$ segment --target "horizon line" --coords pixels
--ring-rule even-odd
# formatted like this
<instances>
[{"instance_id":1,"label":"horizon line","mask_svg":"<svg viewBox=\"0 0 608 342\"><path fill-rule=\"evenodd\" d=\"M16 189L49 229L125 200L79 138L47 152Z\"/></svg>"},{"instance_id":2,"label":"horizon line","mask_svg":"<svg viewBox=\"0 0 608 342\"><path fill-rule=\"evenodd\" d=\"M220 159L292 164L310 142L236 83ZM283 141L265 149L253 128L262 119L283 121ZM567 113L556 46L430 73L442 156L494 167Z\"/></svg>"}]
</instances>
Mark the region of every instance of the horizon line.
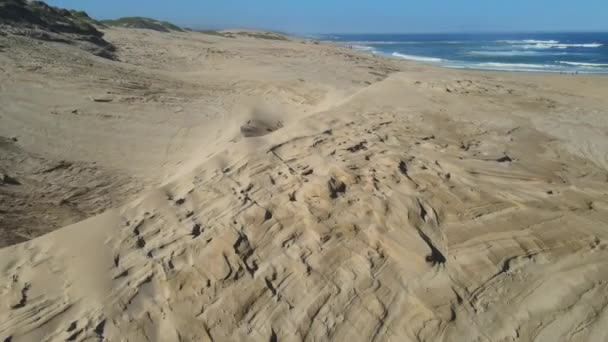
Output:
<instances>
[{"instance_id":1,"label":"horizon line","mask_svg":"<svg viewBox=\"0 0 608 342\"><path fill-rule=\"evenodd\" d=\"M290 32L293 34L326 35L332 34L335 35L355 35L359 34L372 35L392 35L415 34L425 35L438 34L523 34L546 33L558 34L559 33L604 33L608 34L608 29L604 30L534 30L524 31L526 30L488 31L437 31L415 32L304 32L300 33L296 32ZM272 31L278 31L277 29Z\"/></svg>"}]
</instances>

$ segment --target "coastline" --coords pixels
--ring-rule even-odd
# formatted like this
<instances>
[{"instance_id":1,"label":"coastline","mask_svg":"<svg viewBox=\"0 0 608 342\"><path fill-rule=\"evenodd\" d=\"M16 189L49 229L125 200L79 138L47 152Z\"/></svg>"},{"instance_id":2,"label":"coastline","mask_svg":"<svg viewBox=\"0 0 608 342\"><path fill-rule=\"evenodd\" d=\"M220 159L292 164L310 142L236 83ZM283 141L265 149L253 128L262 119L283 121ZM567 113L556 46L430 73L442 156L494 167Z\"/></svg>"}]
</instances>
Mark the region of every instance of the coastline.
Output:
<instances>
[{"instance_id":1,"label":"coastline","mask_svg":"<svg viewBox=\"0 0 608 342\"><path fill-rule=\"evenodd\" d=\"M608 74L608 63L606 46L608 38L607 33L555 33L549 34L527 33L525 34L434 34L430 35L414 34L363 34L321 35L320 37L350 48L382 55L444 66L449 68L499 71L589 74Z\"/></svg>"},{"instance_id":2,"label":"coastline","mask_svg":"<svg viewBox=\"0 0 608 342\"><path fill-rule=\"evenodd\" d=\"M514 70L486 69L459 67L452 67L446 66L436 63L431 63L410 59L406 59L385 54L372 52L367 50L359 50L355 48L349 48L348 45L341 42L329 41L323 41L324 44L329 44L339 49L342 49L356 53L360 53L364 56L373 56L389 60L412 64L433 69L447 70L467 72L474 72L491 74L496 75L512 74L525 76L526 75L553 76L560 76L589 77L595 77L604 78L608 77L608 72L598 73L589 72L587 73L581 72L583 73L552 71L544 71L522 70L524 71ZM431 59L435 57L427 57Z\"/></svg>"}]
</instances>

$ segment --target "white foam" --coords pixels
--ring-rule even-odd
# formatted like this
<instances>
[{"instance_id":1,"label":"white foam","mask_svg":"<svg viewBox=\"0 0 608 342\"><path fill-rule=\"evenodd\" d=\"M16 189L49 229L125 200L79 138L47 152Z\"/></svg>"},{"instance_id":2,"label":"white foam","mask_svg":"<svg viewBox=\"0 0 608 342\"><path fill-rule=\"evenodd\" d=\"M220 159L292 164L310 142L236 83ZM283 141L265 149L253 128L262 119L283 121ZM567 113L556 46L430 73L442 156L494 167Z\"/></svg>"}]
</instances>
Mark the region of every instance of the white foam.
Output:
<instances>
[{"instance_id":1,"label":"white foam","mask_svg":"<svg viewBox=\"0 0 608 342\"><path fill-rule=\"evenodd\" d=\"M555 68L555 66L553 65L534 64L512 63L500 63L491 62L487 63L480 63L475 65L481 67L505 68L517 68L538 69L546 69Z\"/></svg>"},{"instance_id":2,"label":"white foam","mask_svg":"<svg viewBox=\"0 0 608 342\"><path fill-rule=\"evenodd\" d=\"M524 40L500 40L496 42L509 44L517 46L521 48L528 49L550 49L555 48L560 49L564 49L577 47L582 48L596 48L604 46L600 43L590 43L580 44L562 43L557 40L539 40L528 39Z\"/></svg>"},{"instance_id":3,"label":"white foam","mask_svg":"<svg viewBox=\"0 0 608 342\"><path fill-rule=\"evenodd\" d=\"M560 43L559 41L555 40L531 40L527 39L529 40L501 40L497 41L498 43L517 44L556 44Z\"/></svg>"},{"instance_id":4,"label":"white foam","mask_svg":"<svg viewBox=\"0 0 608 342\"><path fill-rule=\"evenodd\" d=\"M598 48L603 46L603 44L597 43L590 43L588 44L558 44L558 46L573 47L594 48Z\"/></svg>"},{"instance_id":5,"label":"white foam","mask_svg":"<svg viewBox=\"0 0 608 342\"><path fill-rule=\"evenodd\" d=\"M444 60L440 58L429 57L421 56L408 55L395 52L392 55L392 56L400 58L414 61L427 62L436 63L443 62Z\"/></svg>"},{"instance_id":6,"label":"white foam","mask_svg":"<svg viewBox=\"0 0 608 342\"><path fill-rule=\"evenodd\" d=\"M349 42L354 44L371 45L404 45L425 44L461 44L467 42L461 41L434 41L430 40L428 41L357 41Z\"/></svg>"},{"instance_id":7,"label":"white foam","mask_svg":"<svg viewBox=\"0 0 608 342\"><path fill-rule=\"evenodd\" d=\"M553 73L557 73L561 71L549 70L532 69L510 68L499 68L483 67L473 66L453 65L449 65L451 66L446 66L447 68L456 69L469 69L478 70L493 71L516 72L532 72Z\"/></svg>"},{"instance_id":8,"label":"white foam","mask_svg":"<svg viewBox=\"0 0 608 342\"><path fill-rule=\"evenodd\" d=\"M499 51L494 51L490 50L486 51L471 51L466 54L478 56L497 57L505 57L528 56L562 56L585 55L584 53L580 53L560 51L542 51L527 49L529 50L521 50Z\"/></svg>"},{"instance_id":9,"label":"white foam","mask_svg":"<svg viewBox=\"0 0 608 342\"><path fill-rule=\"evenodd\" d=\"M556 40L523 40L522 42L526 44L559 44L560 42Z\"/></svg>"},{"instance_id":10,"label":"white foam","mask_svg":"<svg viewBox=\"0 0 608 342\"><path fill-rule=\"evenodd\" d=\"M558 63L563 64L574 66L593 67L608 67L608 64L594 63L575 62L561 61L557 61Z\"/></svg>"},{"instance_id":11,"label":"white foam","mask_svg":"<svg viewBox=\"0 0 608 342\"><path fill-rule=\"evenodd\" d=\"M364 51L374 51L374 48L369 46L359 45L352 45L351 47L354 49Z\"/></svg>"},{"instance_id":12,"label":"white foam","mask_svg":"<svg viewBox=\"0 0 608 342\"><path fill-rule=\"evenodd\" d=\"M604 65L608 66L608 64L578 63L579 62L558 62L566 65L531 64L523 63L499 63L495 62L481 63L460 62L451 60L443 66L448 68L461 69L472 69L494 71L519 72L548 73L571 73L575 72L581 74L608 74L608 69L595 67L591 67L591 65Z\"/></svg>"},{"instance_id":13,"label":"white foam","mask_svg":"<svg viewBox=\"0 0 608 342\"><path fill-rule=\"evenodd\" d=\"M471 55L486 56L520 56L541 55L545 55L545 53L540 52L536 51L522 50L513 50L509 51L471 51L467 53Z\"/></svg>"},{"instance_id":14,"label":"white foam","mask_svg":"<svg viewBox=\"0 0 608 342\"><path fill-rule=\"evenodd\" d=\"M539 73L537 72L546 73L559 73L564 71L546 68L542 68L515 66L507 64L495 63L495 66L489 65L475 64L453 65L446 65L447 68L458 69L470 69L492 71L517 72L532 72Z\"/></svg>"},{"instance_id":15,"label":"white foam","mask_svg":"<svg viewBox=\"0 0 608 342\"><path fill-rule=\"evenodd\" d=\"M529 45L523 45L522 48L527 49L553 49L551 48L563 49L579 47L580 48L596 48L601 47L604 45L599 43L579 44L566 44L558 43L554 44L544 43L535 43L537 44Z\"/></svg>"},{"instance_id":16,"label":"white foam","mask_svg":"<svg viewBox=\"0 0 608 342\"><path fill-rule=\"evenodd\" d=\"M406 42L394 41L354 41L356 42L351 42L349 43L360 45L387 45L406 44L416 44L416 42L412 42L404 41Z\"/></svg>"}]
</instances>

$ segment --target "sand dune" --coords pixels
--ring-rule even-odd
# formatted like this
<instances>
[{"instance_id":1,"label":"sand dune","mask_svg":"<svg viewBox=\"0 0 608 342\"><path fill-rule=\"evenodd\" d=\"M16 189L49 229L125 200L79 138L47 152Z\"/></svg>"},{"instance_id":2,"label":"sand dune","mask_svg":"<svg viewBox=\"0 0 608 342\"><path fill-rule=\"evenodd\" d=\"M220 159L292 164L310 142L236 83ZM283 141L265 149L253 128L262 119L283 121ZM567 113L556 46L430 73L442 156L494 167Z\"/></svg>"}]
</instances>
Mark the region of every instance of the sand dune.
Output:
<instances>
[{"instance_id":1,"label":"sand dune","mask_svg":"<svg viewBox=\"0 0 608 342\"><path fill-rule=\"evenodd\" d=\"M607 77L535 75L446 70L344 49L328 44L262 39L246 35L232 38L196 33L161 33L144 30L108 29L105 38L118 47L115 62L57 43L36 44L24 37L1 37L0 127L3 174L18 182L0 183L0 230L6 247L0 250L0 341L604 341L608 339L608 228L608 149Z\"/></svg>"}]
</instances>

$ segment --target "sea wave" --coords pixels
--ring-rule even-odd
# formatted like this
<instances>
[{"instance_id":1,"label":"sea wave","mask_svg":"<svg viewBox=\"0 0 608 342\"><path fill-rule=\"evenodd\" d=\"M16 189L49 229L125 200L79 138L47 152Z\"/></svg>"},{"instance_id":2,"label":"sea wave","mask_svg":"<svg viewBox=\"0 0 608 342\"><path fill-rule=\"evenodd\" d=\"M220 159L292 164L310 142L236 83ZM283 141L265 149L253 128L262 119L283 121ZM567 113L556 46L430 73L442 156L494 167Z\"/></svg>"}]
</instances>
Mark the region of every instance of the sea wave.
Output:
<instances>
[{"instance_id":1,"label":"sea wave","mask_svg":"<svg viewBox=\"0 0 608 342\"><path fill-rule=\"evenodd\" d=\"M535 55L533 56L544 55L550 55L553 53L545 53L537 51L521 50L513 50L509 51L471 51L466 54L472 55L483 56L507 56L505 57L514 56L528 56ZM563 53L558 53L561 54Z\"/></svg>"},{"instance_id":2,"label":"sea wave","mask_svg":"<svg viewBox=\"0 0 608 342\"><path fill-rule=\"evenodd\" d=\"M352 41L347 43L361 45L406 45L427 44L462 44L467 42L461 41L434 41L430 40L428 41Z\"/></svg>"},{"instance_id":3,"label":"sea wave","mask_svg":"<svg viewBox=\"0 0 608 342\"><path fill-rule=\"evenodd\" d=\"M538 69L549 69L557 67L555 65L537 64L512 63L505 63L489 62L487 63L482 63L476 64L477 66L484 67L507 68L517 68Z\"/></svg>"},{"instance_id":4,"label":"sea wave","mask_svg":"<svg viewBox=\"0 0 608 342\"><path fill-rule=\"evenodd\" d=\"M596 48L601 47L604 45L599 43L579 44L561 44L563 43L555 44L551 44L537 43L539 44L529 45L524 45L523 48L528 49L550 49L555 48L559 49L576 48L576 47L581 48Z\"/></svg>"},{"instance_id":5,"label":"sea wave","mask_svg":"<svg viewBox=\"0 0 608 342\"><path fill-rule=\"evenodd\" d=\"M415 44L418 42L412 42L404 41L406 42L394 41L352 41L354 42L349 42L350 44L363 45L387 45L406 44Z\"/></svg>"},{"instance_id":6,"label":"sea wave","mask_svg":"<svg viewBox=\"0 0 608 342\"><path fill-rule=\"evenodd\" d=\"M523 43L528 44L557 44L560 42L556 40L523 40Z\"/></svg>"},{"instance_id":7,"label":"sea wave","mask_svg":"<svg viewBox=\"0 0 608 342\"><path fill-rule=\"evenodd\" d=\"M521 44L556 44L560 43L559 41L555 40L535 40L528 39L524 40L499 40L495 42L501 43L512 44L512 45Z\"/></svg>"},{"instance_id":8,"label":"sea wave","mask_svg":"<svg viewBox=\"0 0 608 342\"><path fill-rule=\"evenodd\" d=\"M559 73L564 71L556 69L551 68L551 66L546 65L526 64L504 63L487 63L471 64L465 63L467 64L458 64L444 65L448 68L459 69L471 69L480 70L495 71L518 72L532 72L555 73Z\"/></svg>"},{"instance_id":9,"label":"sea wave","mask_svg":"<svg viewBox=\"0 0 608 342\"><path fill-rule=\"evenodd\" d=\"M374 51L375 49L373 47L362 45L349 45L354 49L364 51Z\"/></svg>"},{"instance_id":10,"label":"sea wave","mask_svg":"<svg viewBox=\"0 0 608 342\"><path fill-rule=\"evenodd\" d=\"M516 72L533 72L554 73L558 73L561 71L553 70L528 69L516 68L501 68L483 67L472 65L448 65L445 67L452 69L467 69L478 70L493 71Z\"/></svg>"},{"instance_id":11,"label":"sea wave","mask_svg":"<svg viewBox=\"0 0 608 342\"><path fill-rule=\"evenodd\" d=\"M555 61L558 63L573 66L592 67L597 67L601 68L604 67L608 67L608 64L594 63L577 62L561 61Z\"/></svg>"},{"instance_id":12,"label":"sea wave","mask_svg":"<svg viewBox=\"0 0 608 342\"><path fill-rule=\"evenodd\" d=\"M528 49L550 49L555 48L559 49L576 48L595 48L602 47L603 44L594 42L592 43L563 43L557 40L539 40L528 39L524 40L500 40L496 42L503 43L517 46L521 48Z\"/></svg>"},{"instance_id":13,"label":"sea wave","mask_svg":"<svg viewBox=\"0 0 608 342\"><path fill-rule=\"evenodd\" d=\"M395 53L392 53L392 56L404 59L415 61L426 62L439 63L444 61L443 59L439 58L432 57L418 56L402 54L397 52L393 52Z\"/></svg>"},{"instance_id":14,"label":"sea wave","mask_svg":"<svg viewBox=\"0 0 608 342\"><path fill-rule=\"evenodd\" d=\"M567 65L560 66L560 65L535 64L515 63L457 63L455 62L444 65L446 67L456 69L472 69L494 71L519 72L564 73L564 72L569 73L576 72L580 74L608 74L608 70L602 69L577 68L573 66L568 67Z\"/></svg>"}]
</instances>

